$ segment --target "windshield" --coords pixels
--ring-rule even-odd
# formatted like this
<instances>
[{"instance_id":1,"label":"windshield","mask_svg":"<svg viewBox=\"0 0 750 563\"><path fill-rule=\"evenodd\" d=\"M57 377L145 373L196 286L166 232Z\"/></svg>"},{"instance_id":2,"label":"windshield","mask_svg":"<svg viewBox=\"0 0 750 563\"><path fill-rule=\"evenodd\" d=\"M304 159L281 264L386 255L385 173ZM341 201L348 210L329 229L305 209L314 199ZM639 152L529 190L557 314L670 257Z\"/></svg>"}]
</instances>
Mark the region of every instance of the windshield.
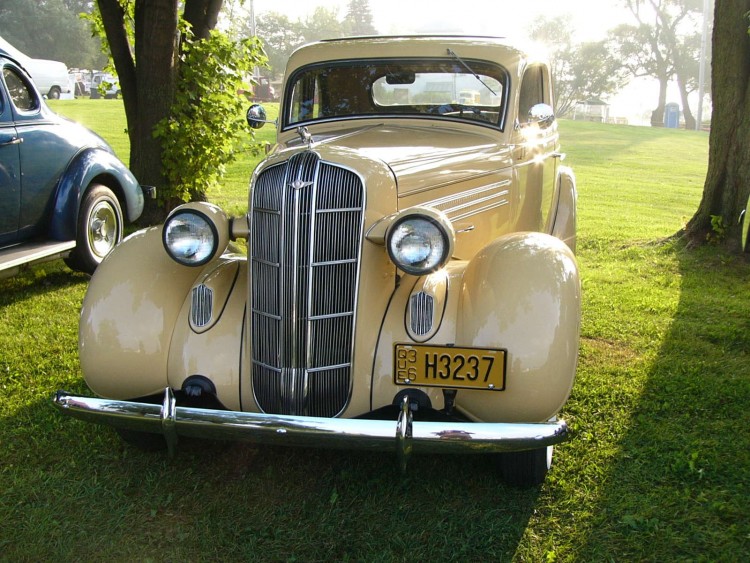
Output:
<instances>
[{"instance_id":1,"label":"windshield","mask_svg":"<svg viewBox=\"0 0 750 563\"><path fill-rule=\"evenodd\" d=\"M453 59L392 60L361 60L320 64L302 68L291 79L284 114L284 128L318 121L336 119L369 118L380 116L430 118L471 121L483 125L502 128L503 124L507 75L503 67L483 61L460 61Z\"/></svg>"}]
</instances>

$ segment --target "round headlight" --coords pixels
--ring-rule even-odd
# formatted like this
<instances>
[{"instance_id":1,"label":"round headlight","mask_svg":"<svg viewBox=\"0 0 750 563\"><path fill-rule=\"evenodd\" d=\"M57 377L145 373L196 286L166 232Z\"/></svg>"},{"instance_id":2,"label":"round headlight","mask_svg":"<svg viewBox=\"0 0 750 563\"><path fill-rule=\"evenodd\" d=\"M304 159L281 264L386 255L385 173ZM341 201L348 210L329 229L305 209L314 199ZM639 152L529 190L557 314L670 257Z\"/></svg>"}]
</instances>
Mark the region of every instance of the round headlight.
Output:
<instances>
[{"instance_id":1,"label":"round headlight","mask_svg":"<svg viewBox=\"0 0 750 563\"><path fill-rule=\"evenodd\" d=\"M219 237L213 222L201 213L189 209L184 211L179 211L168 218L163 229L163 240L166 251L177 263L188 266L200 266L205 264L214 257L218 248Z\"/></svg>"},{"instance_id":2,"label":"round headlight","mask_svg":"<svg viewBox=\"0 0 750 563\"><path fill-rule=\"evenodd\" d=\"M452 242L452 236L441 222L432 217L414 214L405 216L395 221L388 230L387 241L387 247L390 257L397 266L408 274L422 275L436 271L446 263L450 257Z\"/></svg>"}]
</instances>

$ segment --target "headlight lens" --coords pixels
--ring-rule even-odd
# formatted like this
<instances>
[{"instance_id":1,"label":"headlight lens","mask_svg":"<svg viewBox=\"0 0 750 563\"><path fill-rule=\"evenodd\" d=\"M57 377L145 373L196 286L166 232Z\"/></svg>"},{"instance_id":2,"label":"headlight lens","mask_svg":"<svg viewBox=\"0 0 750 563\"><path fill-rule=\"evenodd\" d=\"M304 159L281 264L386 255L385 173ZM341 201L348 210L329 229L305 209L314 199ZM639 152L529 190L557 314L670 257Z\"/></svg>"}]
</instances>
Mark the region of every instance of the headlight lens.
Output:
<instances>
[{"instance_id":1,"label":"headlight lens","mask_svg":"<svg viewBox=\"0 0 750 563\"><path fill-rule=\"evenodd\" d=\"M205 264L213 258L217 249L218 235L212 222L201 214L189 210L176 213L170 217L164 225L163 238L165 248L170 256L178 263L188 266L199 266Z\"/></svg>"},{"instance_id":2,"label":"headlight lens","mask_svg":"<svg viewBox=\"0 0 750 563\"><path fill-rule=\"evenodd\" d=\"M397 267L410 274L417 275L422 275L433 272L443 266L449 258L450 241L449 235L438 222L429 217L412 215L396 221L389 230L387 244L389 255Z\"/></svg>"}]
</instances>

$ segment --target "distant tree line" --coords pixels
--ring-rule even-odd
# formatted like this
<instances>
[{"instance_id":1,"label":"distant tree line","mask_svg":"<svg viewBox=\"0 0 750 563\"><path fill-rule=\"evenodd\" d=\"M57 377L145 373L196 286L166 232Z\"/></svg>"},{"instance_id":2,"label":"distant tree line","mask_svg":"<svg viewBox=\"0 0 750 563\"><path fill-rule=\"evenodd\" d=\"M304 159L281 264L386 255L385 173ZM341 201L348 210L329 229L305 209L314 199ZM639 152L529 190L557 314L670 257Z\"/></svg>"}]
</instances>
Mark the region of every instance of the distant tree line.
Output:
<instances>
[{"instance_id":1,"label":"distant tree line","mask_svg":"<svg viewBox=\"0 0 750 563\"><path fill-rule=\"evenodd\" d=\"M317 7L311 15L293 20L281 13L271 12L260 14L255 21L255 32L262 41L269 60L268 68L263 70L264 74L273 79L278 78L283 74L287 59L296 48L304 44L323 39L336 38L348 36L374 35L378 33L373 24L368 0L350 0L344 15L340 17L337 8ZM244 19L236 26L234 33L244 36L252 36L252 21Z\"/></svg>"},{"instance_id":2,"label":"distant tree line","mask_svg":"<svg viewBox=\"0 0 750 563\"><path fill-rule=\"evenodd\" d=\"M530 32L531 37L547 46L550 52L557 99L556 108L557 115L565 115L573 109L576 102L594 98L604 98L618 91L634 78L647 77L656 80L659 85L658 97L650 119L653 126L663 126L668 83L674 79L679 89L686 128L694 130L696 123L688 102L688 95L699 89L699 64L701 57L703 18L703 0L620 0L622 5L632 17L632 23L624 23L610 30L603 40L592 42L576 42L570 16L543 18L535 23ZM710 75L706 72L705 91L709 93ZM710 60L710 41L705 56Z\"/></svg>"},{"instance_id":3,"label":"distant tree line","mask_svg":"<svg viewBox=\"0 0 750 563\"><path fill-rule=\"evenodd\" d=\"M31 57L63 61L68 67L99 69L106 65L107 57L102 53L100 41L97 37L93 37L88 23L79 17L79 13L91 13L94 4L93 0L3 0L0 4L0 36L22 52Z\"/></svg>"}]
</instances>

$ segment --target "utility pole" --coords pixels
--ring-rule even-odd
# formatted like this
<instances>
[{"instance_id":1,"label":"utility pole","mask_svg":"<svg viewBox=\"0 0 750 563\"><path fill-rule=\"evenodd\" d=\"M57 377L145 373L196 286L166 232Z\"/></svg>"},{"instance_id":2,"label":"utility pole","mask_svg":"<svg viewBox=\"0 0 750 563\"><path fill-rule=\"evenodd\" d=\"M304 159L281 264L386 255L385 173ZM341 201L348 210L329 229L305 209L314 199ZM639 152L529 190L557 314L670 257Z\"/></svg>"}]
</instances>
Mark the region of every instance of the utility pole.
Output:
<instances>
[{"instance_id":1,"label":"utility pole","mask_svg":"<svg viewBox=\"0 0 750 563\"><path fill-rule=\"evenodd\" d=\"M702 123L703 103L705 92L705 88L707 60L708 31L709 27L710 9L711 0L703 0L703 27L701 41L701 47L699 65L698 103L696 123L696 130L701 130Z\"/></svg>"}]
</instances>

